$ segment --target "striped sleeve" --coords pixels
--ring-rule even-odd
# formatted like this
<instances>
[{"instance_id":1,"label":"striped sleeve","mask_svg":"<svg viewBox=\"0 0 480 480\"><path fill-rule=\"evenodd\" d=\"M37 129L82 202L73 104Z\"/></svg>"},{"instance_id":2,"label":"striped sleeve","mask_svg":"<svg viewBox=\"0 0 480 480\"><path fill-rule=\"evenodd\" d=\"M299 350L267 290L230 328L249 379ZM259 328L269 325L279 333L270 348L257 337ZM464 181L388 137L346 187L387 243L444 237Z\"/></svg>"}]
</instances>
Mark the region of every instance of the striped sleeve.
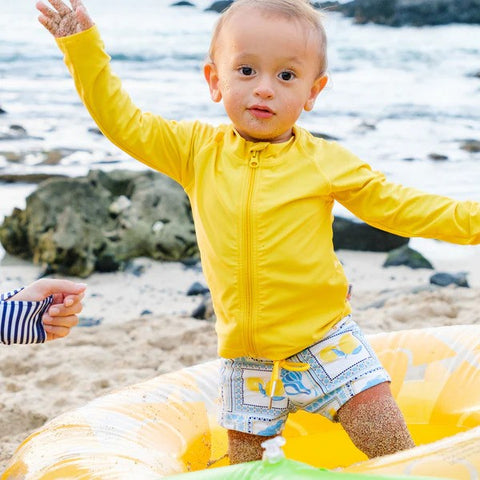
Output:
<instances>
[{"instance_id":1,"label":"striped sleeve","mask_svg":"<svg viewBox=\"0 0 480 480\"><path fill-rule=\"evenodd\" d=\"M18 301L12 300L7 302L7 300L23 289L19 289L0 295L0 343L7 344L21 344L44 343L46 340L46 333L43 325L42 318L44 313L52 303L54 297L50 296L40 301Z\"/></svg>"}]
</instances>

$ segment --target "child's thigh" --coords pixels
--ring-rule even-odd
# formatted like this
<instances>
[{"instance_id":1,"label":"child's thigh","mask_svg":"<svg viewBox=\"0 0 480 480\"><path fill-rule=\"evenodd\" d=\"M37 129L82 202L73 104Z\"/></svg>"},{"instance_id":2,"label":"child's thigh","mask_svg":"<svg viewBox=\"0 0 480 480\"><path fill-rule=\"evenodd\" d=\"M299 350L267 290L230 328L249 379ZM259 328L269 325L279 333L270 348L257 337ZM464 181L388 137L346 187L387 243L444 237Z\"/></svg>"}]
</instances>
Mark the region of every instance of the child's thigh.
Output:
<instances>
[{"instance_id":1,"label":"child's thigh","mask_svg":"<svg viewBox=\"0 0 480 480\"><path fill-rule=\"evenodd\" d=\"M382 415L383 411L377 411L377 406L385 402L395 402L392 395L389 382L384 382L364 390L355 395L340 408L337 413L339 422L342 422L342 418L346 419L346 418L349 413L356 414L365 412L366 418L372 415Z\"/></svg>"},{"instance_id":2,"label":"child's thigh","mask_svg":"<svg viewBox=\"0 0 480 480\"><path fill-rule=\"evenodd\" d=\"M390 381L390 377L383 367L374 351L358 325L348 316L331 329L322 340L291 357L301 362L307 363L311 366L306 372L302 372L302 389L290 382L290 377L297 376L298 372L284 372L283 383L289 394L289 399L296 408L320 414L333 421L337 421L337 413L340 408L353 398L376 385L382 384Z\"/></svg>"}]
</instances>

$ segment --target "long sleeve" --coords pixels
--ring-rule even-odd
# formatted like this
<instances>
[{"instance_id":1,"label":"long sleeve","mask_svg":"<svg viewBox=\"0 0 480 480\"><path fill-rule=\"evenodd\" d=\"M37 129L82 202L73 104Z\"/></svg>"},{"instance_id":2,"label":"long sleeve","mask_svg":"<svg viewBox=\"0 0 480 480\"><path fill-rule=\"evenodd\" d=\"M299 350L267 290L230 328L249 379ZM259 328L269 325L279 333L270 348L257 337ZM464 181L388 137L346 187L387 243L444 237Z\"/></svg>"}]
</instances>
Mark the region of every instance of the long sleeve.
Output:
<instances>
[{"instance_id":1,"label":"long sleeve","mask_svg":"<svg viewBox=\"0 0 480 480\"><path fill-rule=\"evenodd\" d=\"M46 340L46 333L43 325L42 318L44 313L52 303L54 297L50 296L41 301L17 301L13 300L7 301L22 289L19 289L0 295L0 343L7 344L21 344L44 343Z\"/></svg>"},{"instance_id":2,"label":"long sleeve","mask_svg":"<svg viewBox=\"0 0 480 480\"><path fill-rule=\"evenodd\" d=\"M185 187L190 181L192 174L191 167L192 152L194 148L192 131L201 127L198 122L180 122L167 120L158 115L141 111L122 87L120 79L112 72L109 55L105 51L104 46L97 28L93 27L87 30L70 36L58 38L57 43L64 55L65 62L71 74L81 100L100 129L109 140L132 157L153 168L171 177Z\"/></svg>"},{"instance_id":3,"label":"long sleeve","mask_svg":"<svg viewBox=\"0 0 480 480\"><path fill-rule=\"evenodd\" d=\"M459 244L480 244L480 203L472 201L458 201L444 196L427 193L420 190L387 181L382 173L372 170L370 166L333 142L330 146L329 158L334 160L321 164L330 182L333 197L363 221L377 228L402 236L431 238Z\"/></svg>"}]
</instances>

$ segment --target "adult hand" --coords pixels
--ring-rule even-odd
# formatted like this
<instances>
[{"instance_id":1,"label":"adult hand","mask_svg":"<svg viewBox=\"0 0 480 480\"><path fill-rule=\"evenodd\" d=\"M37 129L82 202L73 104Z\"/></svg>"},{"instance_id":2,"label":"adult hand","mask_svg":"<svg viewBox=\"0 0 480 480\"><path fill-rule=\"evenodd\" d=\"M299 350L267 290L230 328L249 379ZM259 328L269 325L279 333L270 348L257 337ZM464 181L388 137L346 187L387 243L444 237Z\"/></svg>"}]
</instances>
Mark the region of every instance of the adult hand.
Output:
<instances>
[{"instance_id":1,"label":"adult hand","mask_svg":"<svg viewBox=\"0 0 480 480\"><path fill-rule=\"evenodd\" d=\"M48 0L53 9L41 1L37 2L36 7L42 14L38 17L40 23L55 37L63 37L75 34L91 28L94 24L81 0L70 0L71 8L65 4L62 0Z\"/></svg>"},{"instance_id":2,"label":"adult hand","mask_svg":"<svg viewBox=\"0 0 480 480\"><path fill-rule=\"evenodd\" d=\"M47 312L44 313L42 319L48 340L64 337L70 333L70 329L78 324L78 315L81 311L83 307L81 301L83 298L86 285L81 283L75 283L68 280L58 279L41 279L32 283L14 296L10 297L7 301L40 301L52 295L53 301Z\"/></svg>"}]
</instances>

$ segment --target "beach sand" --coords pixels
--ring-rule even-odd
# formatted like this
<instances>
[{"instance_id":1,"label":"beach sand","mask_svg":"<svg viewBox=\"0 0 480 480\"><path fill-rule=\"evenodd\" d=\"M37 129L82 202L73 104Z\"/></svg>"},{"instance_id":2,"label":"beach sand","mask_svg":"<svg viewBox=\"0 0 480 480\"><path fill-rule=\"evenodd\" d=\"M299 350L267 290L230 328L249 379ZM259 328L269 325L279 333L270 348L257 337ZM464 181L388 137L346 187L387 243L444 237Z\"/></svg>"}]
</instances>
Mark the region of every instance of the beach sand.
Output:
<instances>
[{"instance_id":1,"label":"beach sand","mask_svg":"<svg viewBox=\"0 0 480 480\"><path fill-rule=\"evenodd\" d=\"M0 472L4 468L17 446L31 433L53 417L111 391L167 372L215 358L216 354L216 340L213 322L191 318L191 313L202 301L201 296L186 296L187 289L195 282L205 283L199 268L188 268L178 263L161 263L141 258L128 271L109 274L95 274L87 279L88 289L81 318L82 323L92 325L74 328L68 338L33 346L0 346ZM435 270L414 270L404 267L382 268L386 254L380 253L337 251L353 287L352 304L355 318L367 333L444 325L480 323L478 300L480 296L480 250L466 247L464 254L437 258L433 262ZM30 263L6 256L0 265L0 290L4 291L31 282L41 271ZM437 271L467 272L471 288L451 287L434 287L428 284L430 276Z\"/></svg>"}]
</instances>

